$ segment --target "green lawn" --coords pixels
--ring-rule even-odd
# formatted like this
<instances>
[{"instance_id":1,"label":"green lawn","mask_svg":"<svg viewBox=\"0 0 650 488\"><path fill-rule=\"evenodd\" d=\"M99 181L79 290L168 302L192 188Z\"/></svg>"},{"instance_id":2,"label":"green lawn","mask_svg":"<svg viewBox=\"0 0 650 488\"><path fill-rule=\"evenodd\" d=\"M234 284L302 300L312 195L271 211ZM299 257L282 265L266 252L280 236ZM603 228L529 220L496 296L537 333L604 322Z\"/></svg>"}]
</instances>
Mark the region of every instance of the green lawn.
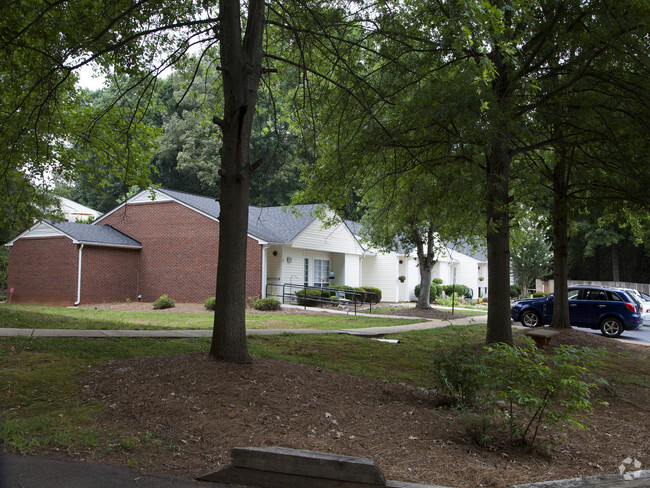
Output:
<instances>
[{"instance_id":1,"label":"green lawn","mask_svg":"<svg viewBox=\"0 0 650 488\"><path fill-rule=\"evenodd\" d=\"M114 359L152 355L176 355L210 350L210 338L190 339L119 338L102 339L80 338L35 338L15 337L0 339L0 438L12 449L25 453L52 449L67 450L88 450L102 454L123 450L127 452L135 441L152 455L170 448L164 440L146 431L136 440L124 439L118 431L99 427L94 418L105 407L97 403L84 402L84 377L93 367ZM312 365L360 376L426 388L433 387L432 357L439 351L464 345L481 344L485 339L486 326L480 325L453 326L393 335L399 344L381 342L368 338L343 335L313 335L285 334L274 336L248 336L248 346L252 356ZM650 356L641 361L639 355L607 351L602 369L611 382L633 386L646 396L649 388ZM24 325L32 317L54 317L62 327L83 320L77 317L31 311L23 319ZM2 314L11 313L12 309L2 307ZM16 309L14 315L21 315Z\"/></svg>"},{"instance_id":2,"label":"green lawn","mask_svg":"<svg viewBox=\"0 0 650 488\"><path fill-rule=\"evenodd\" d=\"M15 305L0 305L0 327L13 328L52 328L111 330L115 329L138 330L197 329L210 329L213 325L213 315L209 313L169 313L164 311L136 312L47 306ZM422 322L418 319L390 319L325 313L314 315L260 313L246 315L247 329L312 329L331 330L401 325Z\"/></svg>"}]
</instances>

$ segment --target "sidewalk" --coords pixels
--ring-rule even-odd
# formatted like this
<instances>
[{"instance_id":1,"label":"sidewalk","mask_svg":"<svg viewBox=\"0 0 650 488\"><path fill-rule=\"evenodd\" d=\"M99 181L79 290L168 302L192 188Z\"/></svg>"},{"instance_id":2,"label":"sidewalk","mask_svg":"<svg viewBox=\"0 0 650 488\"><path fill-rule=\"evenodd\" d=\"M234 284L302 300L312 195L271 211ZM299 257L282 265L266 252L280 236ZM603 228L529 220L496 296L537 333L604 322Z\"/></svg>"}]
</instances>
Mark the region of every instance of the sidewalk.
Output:
<instances>
[{"instance_id":1,"label":"sidewalk","mask_svg":"<svg viewBox=\"0 0 650 488\"><path fill-rule=\"evenodd\" d=\"M145 337L154 338L189 338L212 337L212 329L180 330L102 330L90 329L86 330L62 329L0 328L0 337L82 337L97 338L126 337L141 338ZM451 325L466 325L484 322L488 319L486 315L477 317L448 320L429 320L413 324L394 326L361 328L357 329L324 330L316 329L247 329L246 334L251 335L277 335L285 333L304 334L343 334L372 337L418 330L424 330L443 327ZM367 315L368 316L391 319L402 319L406 317L376 315Z\"/></svg>"}]
</instances>

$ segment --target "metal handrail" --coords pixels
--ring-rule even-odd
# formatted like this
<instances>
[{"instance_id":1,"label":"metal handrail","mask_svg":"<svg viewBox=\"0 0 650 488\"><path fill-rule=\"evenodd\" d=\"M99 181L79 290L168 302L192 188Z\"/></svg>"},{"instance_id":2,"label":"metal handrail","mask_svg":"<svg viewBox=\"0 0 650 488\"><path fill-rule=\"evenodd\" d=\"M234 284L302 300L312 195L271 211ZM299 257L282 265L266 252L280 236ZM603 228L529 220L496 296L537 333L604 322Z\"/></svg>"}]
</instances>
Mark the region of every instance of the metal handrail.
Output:
<instances>
[{"instance_id":1,"label":"metal handrail","mask_svg":"<svg viewBox=\"0 0 650 488\"><path fill-rule=\"evenodd\" d=\"M270 283L266 285L266 296L274 296L282 298L282 303L298 304L302 304L306 310L308 305L325 304L331 304L335 302L329 297L309 295L306 290L325 291L336 294L336 302L340 303L341 297L354 306L354 313L357 314L357 305L364 303L363 297L371 295L377 298L377 294L373 292L364 292L333 287L321 287L286 283L282 285ZM372 312L372 305L373 301L371 299L370 303L369 311ZM299 291L303 291L303 296L298 295ZM281 293L279 293L279 288L281 288Z\"/></svg>"}]
</instances>

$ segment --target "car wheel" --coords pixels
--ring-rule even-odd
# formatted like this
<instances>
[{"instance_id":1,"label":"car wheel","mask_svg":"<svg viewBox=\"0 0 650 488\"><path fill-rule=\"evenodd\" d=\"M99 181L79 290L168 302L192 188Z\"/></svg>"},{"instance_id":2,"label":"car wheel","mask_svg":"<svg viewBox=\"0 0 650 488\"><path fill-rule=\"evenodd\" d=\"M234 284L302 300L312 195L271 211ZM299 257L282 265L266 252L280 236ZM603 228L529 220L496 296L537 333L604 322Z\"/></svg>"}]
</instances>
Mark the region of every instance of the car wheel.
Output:
<instances>
[{"instance_id":1,"label":"car wheel","mask_svg":"<svg viewBox=\"0 0 650 488\"><path fill-rule=\"evenodd\" d=\"M622 333L624 329L623 325L619 319L609 317L605 319L601 322L600 327L601 332L604 336L614 338L619 337Z\"/></svg>"},{"instance_id":2,"label":"car wheel","mask_svg":"<svg viewBox=\"0 0 650 488\"><path fill-rule=\"evenodd\" d=\"M540 314L533 310L527 310L521 314L520 319L521 323L526 327L536 327L541 326L541 319Z\"/></svg>"}]
</instances>

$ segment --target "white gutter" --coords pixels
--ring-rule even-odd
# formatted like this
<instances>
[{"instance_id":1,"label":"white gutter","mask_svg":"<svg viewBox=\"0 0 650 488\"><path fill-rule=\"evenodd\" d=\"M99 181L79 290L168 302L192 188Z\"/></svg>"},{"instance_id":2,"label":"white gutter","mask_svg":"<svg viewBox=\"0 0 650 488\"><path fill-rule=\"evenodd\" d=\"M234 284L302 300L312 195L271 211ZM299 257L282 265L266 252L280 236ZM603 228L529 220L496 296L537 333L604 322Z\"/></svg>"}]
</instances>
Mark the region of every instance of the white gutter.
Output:
<instances>
[{"instance_id":1,"label":"white gutter","mask_svg":"<svg viewBox=\"0 0 650 488\"><path fill-rule=\"evenodd\" d=\"M77 295L77 300L74 304L74 306L78 306L81 300L81 287L82 265L82 253L84 245L85 244L81 244L79 249L78 268L78 272Z\"/></svg>"},{"instance_id":2,"label":"white gutter","mask_svg":"<svg viewBox=\"0 0 650 488\"><path fill-rule=\"evenodd\" d=\"M270 244L262 245L262 265L261 288L261 298L266 298L267 271L267 252Z\"/></svg>"}]
</instances>

